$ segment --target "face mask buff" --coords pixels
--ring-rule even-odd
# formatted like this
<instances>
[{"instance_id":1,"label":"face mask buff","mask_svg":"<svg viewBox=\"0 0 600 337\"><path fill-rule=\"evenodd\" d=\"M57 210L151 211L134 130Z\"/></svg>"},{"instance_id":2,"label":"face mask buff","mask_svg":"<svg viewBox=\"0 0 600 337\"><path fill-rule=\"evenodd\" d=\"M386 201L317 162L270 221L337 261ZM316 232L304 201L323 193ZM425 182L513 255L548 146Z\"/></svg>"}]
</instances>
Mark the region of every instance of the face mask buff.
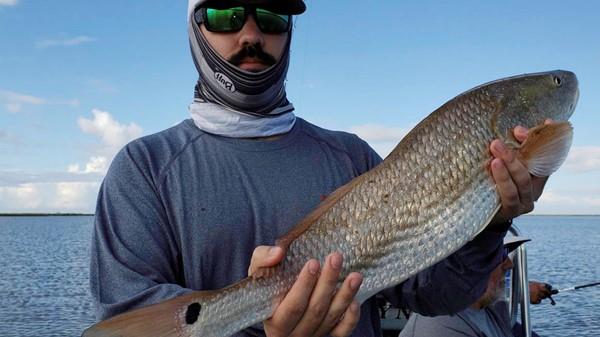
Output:
<instances>
[{"instance_id":1,"label":"face mask buff","mask_svg":"<svg viewBox=\"0 0 600 337\"><path fill-rule=\"evenodd\" d=\"M213 103L234 112L257 117L273 117L294 111L293 105L287 100L284 83L289 63L289 56L291 36L291 30L282 56L280 60L272 66L261 72L253 72L245 71L233 65L218 54L206 40L195 20L192 12L188 21L190 45L194 62L199 73L199 79L195 89L195 102L204 102Z\"/></svg>"}]
</instances>

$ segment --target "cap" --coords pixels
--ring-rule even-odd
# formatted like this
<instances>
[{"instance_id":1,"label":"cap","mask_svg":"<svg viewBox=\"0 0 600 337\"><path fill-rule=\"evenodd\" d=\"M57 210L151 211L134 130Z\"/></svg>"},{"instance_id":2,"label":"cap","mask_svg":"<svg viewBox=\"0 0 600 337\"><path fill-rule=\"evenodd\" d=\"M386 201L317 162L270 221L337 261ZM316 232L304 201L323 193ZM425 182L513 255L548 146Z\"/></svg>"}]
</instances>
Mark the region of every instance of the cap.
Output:
<instances>
[{"instance_id":1,"label":"cap","mask_svg":"<svg viewBox=\"0 0 600 337\"><path fill-rule=\"evenodd\" d=\"M192 13L197 7L207 5L229 7L247 4L248 5L264 5L276 12L283 14L296 15L301 14L306 10L306 6L303 0L188 0L188 21L191 17Z\"/></svg>"},{"instance_id":2,"label":"cap","mask_svg":"<svg viewBox=\"0 0 600 337\"><path fill-rule=\"evenodd\" d=\"M503 245L507 248L509 253L516 249L518 247L525 242L531 241L531 239L525 237L519 236L508 236L504 238Z\"/></svg>"}]
</instances>

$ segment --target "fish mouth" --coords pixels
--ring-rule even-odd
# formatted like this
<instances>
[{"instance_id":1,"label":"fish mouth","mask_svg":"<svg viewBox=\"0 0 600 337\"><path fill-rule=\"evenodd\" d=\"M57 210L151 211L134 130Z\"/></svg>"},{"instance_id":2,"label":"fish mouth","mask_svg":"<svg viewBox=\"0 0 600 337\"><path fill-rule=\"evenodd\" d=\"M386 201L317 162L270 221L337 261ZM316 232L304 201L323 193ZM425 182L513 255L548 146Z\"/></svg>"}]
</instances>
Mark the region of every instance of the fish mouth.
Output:
<instances>
[{"instance_id":1,"label":"fish mouth","mask_svg":"<svg viewBox=\"0 0 600 337\"><path fill-rule=\"evenodd\" d=\"M578 87L575 92L575 96L573 102L571 103L569 115L572 115L577 105L579 99L580 93L580 91Z\"/></svg>"},{"instance_id":2,"label":"fish mouth","mask_svg":"<svg viewBox=\"0 0 600 337\"><path fill-rule=\"evenodd\" d=\"M572 99L569 105L567 110L565 111L564 118L561 118L565 120L565 121L569 119L573 114L577 106L580 94L580 91L578 87L576 87L573 94Z\"/></svg>"}]
</instances>

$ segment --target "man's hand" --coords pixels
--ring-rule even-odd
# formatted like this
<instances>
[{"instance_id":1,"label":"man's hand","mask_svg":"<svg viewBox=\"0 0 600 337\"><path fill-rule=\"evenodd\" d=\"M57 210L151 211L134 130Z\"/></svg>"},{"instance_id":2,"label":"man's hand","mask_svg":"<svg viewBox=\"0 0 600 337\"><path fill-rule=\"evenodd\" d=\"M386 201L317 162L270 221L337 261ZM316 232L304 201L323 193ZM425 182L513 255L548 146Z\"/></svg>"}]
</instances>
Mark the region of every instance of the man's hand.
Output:
<instances>
[{"instance_id":1,"label":"man's hand","mask_svg":"<svg viewBox=\"0 0 600 337\"><path fill-rule=\"evenodd\" d=\"M542 300L547 298L551 296L551 287L547 286L547 284L539 282L533 281L529 281L530 303L533 304L539 304Z\"/></svg>"},{"instance_id":2,"label":"man's hand","mask_svg":"<svg viewBox=\"0 0 600 337\"><path fill-rule=\"evenodd\" d=\"M362 275L358 273L349 274L340 288L336 290L338 277L340 273L343 260L341 254L333 253L326 257L325 264L322 268L317 260L312 259L306 263L293 286L280 303L270 319L263 321L266 335L270 337L299 336L321 336L330 335L336 337L349 336L358 322L360 315L360 307L354 298L362 282ZM285 253L280 247L259 246L254 250L249 271L250 276L259 268L275 266L284 259Z\"/></svg>"},{"instance_id":3,"label":"man's hand","mask_svg":"<svg viewBox=\"0 0 600 337\"><path fill-rule=\"evenodd\" d=\"M492 174L497 186L497 189L500 195L502 206L500 210L488 227L492 229L520 215L531 212L534 208L534 203L541 195L548 177L536 177L531 175L524 163L518 159L516 150L510 150L501 140L497 139L490 144L490 150L494 158L490 164ZM516 139L521 143L525 141L528 135L528 129L517 125L513 132ZM546 125L553 122L550 120L545 120Z\"/></svg>"}]
</instances>

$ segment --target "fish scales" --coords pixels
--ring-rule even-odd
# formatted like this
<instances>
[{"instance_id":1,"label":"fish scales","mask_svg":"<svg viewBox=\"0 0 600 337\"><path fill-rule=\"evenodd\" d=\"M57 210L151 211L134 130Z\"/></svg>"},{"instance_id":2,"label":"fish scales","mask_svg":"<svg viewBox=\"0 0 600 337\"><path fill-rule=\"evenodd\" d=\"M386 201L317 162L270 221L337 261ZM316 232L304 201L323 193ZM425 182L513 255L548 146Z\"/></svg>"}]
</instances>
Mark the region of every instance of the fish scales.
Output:
<instances>
[{"instance_id":1,"label":"fish scales","mask_svg":"<svg viewBox=\"0 0 600 337\"><path fill-rule=\"evenodd\" d=\"M415 127L380 165L337 190L285 237L277 243L288 251L280 266L264 271L263 276L251 277L225 289L190 298L185 303L201 303L198 321L188 325L185 321L187 305L182 305L175 314L178 336L227 336L269 317L278 302L289 290L306 261L314 257L322 262L330 252L341 252L345 258L339 283L351 272L360 272L364 277L357 298L362 302L381 290L397 284L446 257L470 240L487 225L499 208L500 201L488 168L491 157L489 145L493 139L500 138L506 142L514 142L510 130L517 125L534 127L550 117L558 121L567 120L573 111L578 97L577 81L574 74L562 70L513 77L484 84L456 97L432 113Z\"/></svg>"}]
</instances>

